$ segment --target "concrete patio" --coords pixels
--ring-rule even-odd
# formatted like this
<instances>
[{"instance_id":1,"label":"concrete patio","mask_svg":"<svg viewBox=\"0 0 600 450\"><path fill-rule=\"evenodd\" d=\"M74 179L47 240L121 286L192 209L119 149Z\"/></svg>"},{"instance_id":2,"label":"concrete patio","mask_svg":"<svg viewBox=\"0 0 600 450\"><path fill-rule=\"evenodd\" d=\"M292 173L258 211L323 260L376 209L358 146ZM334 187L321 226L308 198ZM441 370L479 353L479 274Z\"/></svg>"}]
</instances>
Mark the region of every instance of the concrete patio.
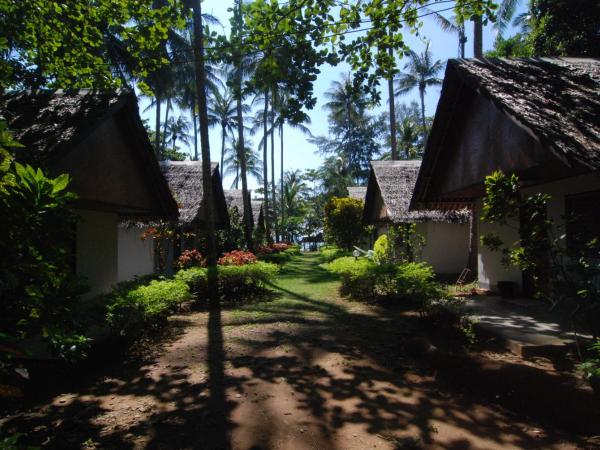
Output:
<instances>
[{"instance_id":1,"label":"concrete patio","mask_svg":"<svg viewBox=\"0 0 600 450\"><path fill-rule=\"evenodd\" d=\"M576 337L587 339L592 337L574 333L570 321L569 313L563 311L551 310L549 305L539 300L517 298L513 299L505 299L488 295L487 297L477 297L467 300L467 308L472 311L479 331L497 338L512 352L522 357L539 356L563 355L575 348L575 341Z\"/></svg>"}]
</instances>

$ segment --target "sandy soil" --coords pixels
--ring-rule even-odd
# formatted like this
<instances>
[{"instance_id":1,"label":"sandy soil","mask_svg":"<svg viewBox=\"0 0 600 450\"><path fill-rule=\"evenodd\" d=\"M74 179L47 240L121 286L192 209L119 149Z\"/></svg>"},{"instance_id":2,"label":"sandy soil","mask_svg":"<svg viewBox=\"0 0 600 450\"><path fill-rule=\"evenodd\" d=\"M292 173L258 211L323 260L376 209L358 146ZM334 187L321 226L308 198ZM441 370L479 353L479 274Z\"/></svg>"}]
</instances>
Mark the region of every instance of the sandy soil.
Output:
<instances>
[{"instance_id":1,"label":"sandy soil","mask_svg":"<svg viewBox=\"0 0 600 450\"><path fill-rule=\"evenodd\" d=\"M453 389L436 380L435 374L406 356L403 343L412 336L416 319L389 314L370 306L341 299L337 295L337 284L317 269L315 258L306 257L285 272L277 283L280 296L267 302L230 310L188 313L172 318L169 336L145 348L144 356L108 369L94 380L77 382L48 401L0 421L9 430L29 431L31 438L47 448L266 449L506 449L529 448L558 449L590 448L575 438L505 410L470 393Z\"/></svg>"}]
</instances>

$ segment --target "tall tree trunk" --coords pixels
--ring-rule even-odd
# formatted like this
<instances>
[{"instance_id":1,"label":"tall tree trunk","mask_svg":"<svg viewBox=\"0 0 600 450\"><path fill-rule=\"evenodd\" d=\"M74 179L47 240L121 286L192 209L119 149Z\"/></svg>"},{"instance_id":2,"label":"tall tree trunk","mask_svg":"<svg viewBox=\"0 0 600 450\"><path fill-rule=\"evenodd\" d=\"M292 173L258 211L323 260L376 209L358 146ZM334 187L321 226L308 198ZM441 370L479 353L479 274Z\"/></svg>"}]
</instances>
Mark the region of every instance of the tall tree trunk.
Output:
<instances>
[{"instance_id":1,"label":"tall tree trunk","mask_svg":"<svg viewBox=\"0 0 600 450\"><path fill-rule=\"evenodd\" d=\"M474 58L483 58L483 33L482 16L476 16L473 21L474 39L473 38L474 48L473 50L474 54Z\"/></svg>"},{"instance_id":2,"label":"tall tree trunk","mask_svg":"<svg viewBox=\"0 0 600 450\"><path fill-rule=\"evenodd\" d=\"M396 115L395 117L395 103L393 82L393 78L389 77L388 82L389 109L390 123L391 147L391 160L398 160L399 158L397 146Z\"/></svg>"},{"instance_id":3,"label":"tall tree trunk","mask_svg":"<svg viewBox=\"0 0 600 450\"><path fill-rule=\"evenodd\" d=\"M264 92L264 96L263 129L263 179L265 220L266 239L268 243L272 242L270 224L268 180L268 108L269 104L268 100L269 96L269 89L267 88Z\"/></svg>"},{"instance_id":4,"label":"tall tree trunk","mask_svg":"<svg viewBox=\"0 0 600 450\"><path fill-rule=\"evenodd\" d=\"M165 115L165 121L163 125L163 131L161 149L163 152L166 148L167 130L168 121L169 117L169 112L171 108L171 99L169 96L167 99Z\"/></svg>"},{"instance_id":5,"label":"tall tree trunk","mask_svg":"<svg viewBox=\"0 0 600 450\"><path fill-rule=\"evenodd\" d=\"M421 106L421 116L423 131L423 133L426 133L426 123L425 112L424 89L420 88L419 90Z\"/></svg>"},{"instance_id":6,"label":"tall tree trunk","mask_svg":"<svg viewBox=\"0 0 600 450\"><path fill-rule=\"evenodd\" d=\"M223 179L224 173L224 163L225 143L226 131L225 126L222 126L222 136L221 157L221 179ZM237 188L237 181L236 183L236 190Z\"/></svg>"},{"instance_id":7,"label":"tall tree trunk","mask_svg":"<svg viewBox=\"0 0 600 450\"><path fill-rule=\"evenodd\" d=\"M242 189L244 208L244 226L246 245L249 252L254 249L252 233L252 216L250 198L248 191L246 154L245 150L244 141L243 111L242 104L242 85L243 83L242 62L241 56L237 46L234 55L234 59L236 66L236 90L235 88L238 137L238 162L242 184ZM237 43L241 45L241 38L243 25L242 8L242 0L236 0L236 18L240 42Z\"/></svg>"},{"instance_id":8,"label":"tall tree trunk","mask_svg":"<svg viewBox=\"0 0 600 450\"><path fill-rule=\"evenodd\" d=\"M192 117L194 133L194 161L198 161L198 146L197 125L197 120L195 112L195 107L193 107L191 117Z\"/></svg>"},{"instance_id":9,"label":"tall tree trunk","mask_svg":"<svg viewBox=\"0 0 600 450\"><path fill-rule=\"evenodd\" d=\"M279 229L278 225L276 204L275 171L275 138L274 134L275 118L275 112L274 108L276 99L275 98L276 92L274 87L272 90L271 109L270 122L271 130L270 134L271 140L271 185L272 203L275 232L275 238L276 242L279 242Z\"/></svg>"},{"instance_id":10,"label":"tall tree trunk","mask_svg":"<svg viewBox=\"0 0 600 450\"><path fill-rule=\"evenodd\" d=\"M395 108L395 101L393 81L393 76L390 76L387 81L388 81L388 97L389 105L390 125L391 147L391 160L398 160L399 158L397 147L396 123ZM391 47L388 51L391 58L394 59L394 52Z\"/></svg>"},{"instance_id":11,"label":"tall tree trunk","mask_svg":"<svg viewBox=\"0 0 600 450\"><path fill-rule=\"evenodd\" d=\"M199 119L202 158L203 190L203 199L204 205L207 248L207 260L210 273L215 271L210 269L216 266L216 257L215 214L214 210L211 161L210 152L206 89L206 76L204 64L204 43L200 0L194 0L193 9L194 46L196 50L194 54L195 77ZM216 272L213 277L209 275L209 299L214 302L218 300Z\"/></svg>"},{"instance_id":12,"label":"tall tree trunk","mask_svg":"<svg viewBox=\"0 0 600 450\"><path fill-rule=\"evenodd\" d=\"M281 233L283 237L285 223L285 214L284 191L284 149L283 126L283 119L279 125L280 145L280 191L281 223Z\"/></svg>"},{"instance_id":13,"label":"tall tree trunk","mask_svg":"<svg viewBox=\"0 0 600 450\"><path fill-rule=\"evenodd\" d=\"M156 105L155 131L155 153L158 160L160 160L161 153L160 150L160 130L161 108L161 103L162 101L159 95L156 95L155 99Z\"/></svg>"},{"instance_id":14,"label":"tall tree trunk","mask_svg":"<svg viewBox=\"0 0 600 450\"><path fill-rule=\"evenodd\" d=\"M459 42L460 54L460 58L464 59L465 57L465 45L467 41L467 38L465 32L464 24L463 24L459 26Z\"/></svg>"},{"instance_id":15,"label":"tall tree trunk","mask_svg":"<svg viewBox=\"0 0 600 450\"><path fill-rule=\"evenodd\" d=\"M240 178L239 171L239 163L236 168L235 188L237 191L238 187L239 179Z\"/></svg>"}]
</instances>

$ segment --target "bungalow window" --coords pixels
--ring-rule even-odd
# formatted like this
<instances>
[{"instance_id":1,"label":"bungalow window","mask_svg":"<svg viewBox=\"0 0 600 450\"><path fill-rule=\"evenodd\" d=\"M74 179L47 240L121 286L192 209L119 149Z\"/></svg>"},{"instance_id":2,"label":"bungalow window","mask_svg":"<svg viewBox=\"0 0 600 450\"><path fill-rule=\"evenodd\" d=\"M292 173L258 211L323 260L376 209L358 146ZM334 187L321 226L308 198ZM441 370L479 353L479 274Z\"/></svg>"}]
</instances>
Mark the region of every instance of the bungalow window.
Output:
<instances>
[{"instance_id":1,"label":"bungalow window","mask_svg":"<svg viewBox=\"0 0 600 450\"><path fill-rule=\"evenodd\" d=\"M594 191L568 196L566 197L565 202L567 242L567 248L569 252L590 257L598 257L598 247L592 249L588 244L595 238L600 239L600 191Z\"/></svg>"}]
</instances>

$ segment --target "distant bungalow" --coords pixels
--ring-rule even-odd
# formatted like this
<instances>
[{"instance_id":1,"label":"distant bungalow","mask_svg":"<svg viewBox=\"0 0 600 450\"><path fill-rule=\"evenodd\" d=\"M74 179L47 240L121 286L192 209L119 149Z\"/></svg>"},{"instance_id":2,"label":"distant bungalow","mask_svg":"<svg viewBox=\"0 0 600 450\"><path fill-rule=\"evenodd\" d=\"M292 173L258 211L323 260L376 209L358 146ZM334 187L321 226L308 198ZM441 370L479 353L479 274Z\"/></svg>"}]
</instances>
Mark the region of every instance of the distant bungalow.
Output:
<instances>
[{"instance_id":1,"label":"distant bungalow","mask_svg":"<svg viewBox=\"0 0 600 450\"><path fill-rule=\"evenodd\" d=\"M364 202L366 194L367 188L366 186L351 186L347 188L348 190L348 197L351 198L360 200Z\"/></svg>"},{"instance_id":2,"label":"distant bungalow","mask_svg":"<svg viewBox=\"0 0 600 450\"><path fill-rule=\"evenodd\" d=\"M199 236L203 233L206 222L206 208L203 187L202 161L164 161L160 163L160 168L166 179L179 208L179 219L177 223L180 237L179 241L174 244L174 257L182 250L195 248L199 247ZM227 228L229 224L229 218L227 210L227 205L222 185L218 163L211 162L211 179L213 194L213 210L215 214L215 224L217 228Z\"/></svg>"},{"instance_id":3,"label":"distant bungalow","mask_svg":"<svg viewBox=\"0 0 600 450\"><path fill-rule=\"evenodd\" d=\"M68 92L58 91L21 92L4 94L2 113L15 137L26 147L17 152L17 160L46 168L52 176L67 172L73 180L68 188L79 196L72 204L78 218L73 246L74 272L87 279L91 287L89 296L108 291L118 282L154 271L152 242L142 241L137 231L119 226L125 220L175 220L178 216L177 206L162 175L152 147L140 118L135 94L126 91L106 92L81 90Z\"/></svg>"},{"instance_id":4,"label":"distant bungalow","mask_svg":"<svg viewBox=\"0 0 600 450\"><path fill-rule=\"evenodd\" d=\"M440 99L411 205L412 210L435 208L451 209L474 205L477 216L481 214L485 177L497 170L518 175L524 194L540 192L551 195L547 213L557 226L556 237L566 232L566 248L583 249L583 243L600 234L600 61L591 59L449 60ZM480 245L478 252L478 278L481 287L495 291L499 281L508 281L519 285L525 294L531 293L531 281L528 275L515 268L505 268L501 262L502 254ZM510 244L519 240L519 223L513 223L510 227L478 221L479 235L494 233ZM577 221L565 223L565 215L577 217Z\"/></svg>"},{"instance_id":5,"label":"distant bungalow","mask_svg":"<svg viewBox=\"0 0 600 450\"><path fill-rule=\"evenodd\" d=\"M425 245L422 250L420 259L431 264L438 275L444 276L457 276L468 265L469 255L469 231L470 213L467 209L441 211L443 210L408 211L421 162L417 160L400 161L371 161L371 169L366 193L363 222L375 226L376 237L388 233L390 225L415 223L417 232L425 238Z\"/></svg>"}]
</instances>

